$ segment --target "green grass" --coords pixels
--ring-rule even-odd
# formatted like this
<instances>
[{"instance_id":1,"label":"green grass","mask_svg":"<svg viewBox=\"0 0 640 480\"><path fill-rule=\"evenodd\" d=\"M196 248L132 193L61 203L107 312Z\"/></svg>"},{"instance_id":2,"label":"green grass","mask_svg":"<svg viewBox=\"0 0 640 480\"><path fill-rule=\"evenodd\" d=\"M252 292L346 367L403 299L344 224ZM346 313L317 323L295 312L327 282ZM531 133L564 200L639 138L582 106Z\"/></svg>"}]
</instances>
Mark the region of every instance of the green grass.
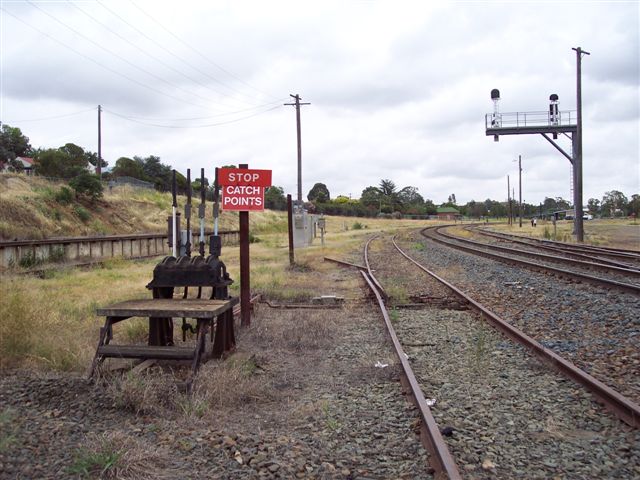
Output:
<instances>
[{"instance_id":1,"label":"green grass","mask_svg":"<svg viewBox=\"0 0 640 480\"><path fill-rule=\"evenodd\" d=\"M14 431L16 418L15 417L15 413L9 409L4 409L0 414L0 453L4 453L17 443L17 438Z\"/></svg>"},{"instance_id":2,"label":"green grass","mask_svg":"<svg viewBox=\"0 0 640 480\"><path fill-rule=\"evenodd\" d=\"M85 449L81 449L76 452L73 464L68 468L68 473L78 475L82 478L103 478L107 476L110 470L115 468L123 453L117 450L91 451Z\"/></svg>"}]
</instances>

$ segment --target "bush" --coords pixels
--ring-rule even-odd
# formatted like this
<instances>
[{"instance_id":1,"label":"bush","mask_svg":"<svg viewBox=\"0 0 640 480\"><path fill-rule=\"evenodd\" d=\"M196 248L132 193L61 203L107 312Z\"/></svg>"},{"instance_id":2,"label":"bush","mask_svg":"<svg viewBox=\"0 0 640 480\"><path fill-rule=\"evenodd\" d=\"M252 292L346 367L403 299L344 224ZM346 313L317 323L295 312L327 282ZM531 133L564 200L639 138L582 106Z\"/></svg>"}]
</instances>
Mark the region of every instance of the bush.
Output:
<instances>
[{"instance_id":1,"label":"bush","mask_svg":"<svg viewBox=\"0 0 640 480\"><path fill-rule=\"evenodd\" d=\"M54 195L56 202L62 205L67 205L72 202L74 198L73 193L70 189L64 186L59 190Z\"/></svg>"},{"instance_id":2,"label":"bush","mask_svg":"<svg viewBox=\"0 0 640 480\"><path fill-rule=\"evenodd\" d=\"M91 217L91 215L89 211L88 211L83 207L79 205L74 206L74 211L79 218L83 223L86 223Z\"/></svg>"},{"instance_id":3,"label":"bush","mask_svg":"<svg viewBox=\"0 0 640 480\"><path fill-rule=\"evenodd\" d=\"M84 172L70 180L69 184L75 191L77 196L83 195L89 197L93 202L103 196L103 186L98 177L87 172Z\"/></svg>"},{"instance_id":4,"label":"bush","mask_svg":"<svg viewBox=\"0 0 640 480\"><path fill-rule=\"evenodd\" d=\"M354 222L353 226L352 224L352 229L354 230L358 230L363 229L363 227L362 223L358 222Z\"/></svg>"}]
</instances>

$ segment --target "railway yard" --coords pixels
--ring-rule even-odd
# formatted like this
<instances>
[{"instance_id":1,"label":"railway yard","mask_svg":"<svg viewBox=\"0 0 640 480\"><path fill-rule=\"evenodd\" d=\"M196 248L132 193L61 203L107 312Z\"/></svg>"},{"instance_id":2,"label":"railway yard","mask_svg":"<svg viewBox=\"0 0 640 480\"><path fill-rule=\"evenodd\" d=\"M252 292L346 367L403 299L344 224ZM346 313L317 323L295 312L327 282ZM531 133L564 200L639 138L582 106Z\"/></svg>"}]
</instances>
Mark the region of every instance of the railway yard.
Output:
<instances>
[{"instance_id":1,"label":"railway yard","mask_svg":"<svg viewBox=\"0 0 640 480\"><path fill-rule=\"evenodd\" d=\"M200 368L191 393L182 392L179 381L185 369L176 363L160 363L145 369L130 362L107 360L92 383L79 368L49 368L26 358L23 365L4 365L0 383L0 478L308 478L623 479L640 478L640 250L565 244L511 235L487 225L445 225L415 222L396 227L391 222L368 229L344 231L340 249L310 247L288 268L278 239L254 246L252 269L258 279L251 327L237 327L236 351L221 360L210 360ZM102 291L79 307L90 313L105 302L140 296L156 260L132 261L64 273L64 289L71 293L73 283L99 282ZM7 274L2 281L21 291L40 289L44 304L48 295L56 295L56 274L30 276ZM100 322L95 319L76 332L95 348ZM67 347L86 368L94 352L78 347L75 338ZM237 270L237 249L229 247L222 253L233 279ZM134 343L142 338L130 332L125 339ZM7 315L11 301L4 301L2 314Z\"/></svg>"}]
</instances>

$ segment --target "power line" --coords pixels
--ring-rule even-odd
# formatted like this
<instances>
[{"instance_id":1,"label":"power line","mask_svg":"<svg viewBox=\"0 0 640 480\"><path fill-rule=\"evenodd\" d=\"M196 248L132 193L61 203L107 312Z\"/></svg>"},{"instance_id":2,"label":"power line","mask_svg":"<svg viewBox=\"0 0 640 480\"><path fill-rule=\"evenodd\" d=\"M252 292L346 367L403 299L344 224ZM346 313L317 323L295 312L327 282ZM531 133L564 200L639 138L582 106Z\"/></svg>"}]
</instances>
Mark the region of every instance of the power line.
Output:
<instances>
[{"instance_id":1,"label":"power line","mask_svg":"<svg viewBox=\"0 0 640 480\"><path fill-rule=\"evenodd\" d=\"M33 26L0 6L0 10L1 10L12 17L25 25L75 53L87 60L114 74L126 79L140 86L149 90L180 102L189 103L180 98L167 93L145 84L105 65L71 47L47 33ZM201 108L207 108L200 105L192 104Z\"/></svg>"},{"instance_id":2,"label":"power line","mask_svg":"<svg viewBox=\"0 0 640 480\"><path fill-rule=\"evenodd\" d=\"M70 0L66 1L83 14L113 34L145 55L161 64L175 73L204 88L223 96L228 96L228 94L218 91L188 75L182 71L168 64L161 59L139 46L129 40L113 29L96 18L92 15L81 8ZM213 101L210 98L206 100Z\"/></svg>"},{"instance_id":3,"label":"power line","mask_svg":"<svg viewBox=\"0 0 640 480\"><path fill-rule=\"evenodd\" d=\"M114 56L134 68L164 83L173 88L177 89L204 100L216 103L220 103L211 99L189 91L158 76L139 66L116 53L101 45L67 24L29 0L24 0L29 4L51 18L55 21L74 33L85 39L99 48ZM182 99L179 101L203 108L208 108L201 105Z\"/></svg>"},{"instance_id":4,"label":"power line","mask_svg":"<svg viewBox=\"0 0 640 480\"><path fill-rule=\"evenodd\" d=\"M268 103L254 107L239 110L231 112L228 112L205 116L193 117L172 118L162 117L149 117L133 115L123 115L127 117L125 118L132 119L158 121L177 122L184 121L203 120L220 117L233 115L250 111L278 104L285 100L283 99L273 102Z\"/></svg>"},{"instance_id":5,"label":"power line","mask_svg":"<svg viewBox=\"0 0 640 480\"><path fill-rule=\"evenodd\" d=\"M258 93L269 96L274 99L277 98L252 86L221 66L216 63L186 42L179 37L167 28L151 15L145 11L132 0L129 1L146 16L157 24L171 35L177 40L191 50L197 54L206 61L225 73ZM229 88L240 93L242 93L234 88L227 86Z\"/></svg>"},{"instance_id":6,"label":"power line","mask_svg":"<svg viewBox=\"0 0 640 480\"><path fill-rule=\"evenodd\" d=\"M9 121L4 123L20 123L33 122L49 120L69 117L74 116L91 111L95 110L95 107L71 113L45 117L28 119L14 120Z\"/></svg>"},{"instance_id":7,"label":"power line","mask_svg":"<svg viewBox=\"0 0 640 480\"><path fill-rule=\"evenodd\" d=\"M255 97L245 94L225 84L225 83L210 75L208 73L186 61L184 59L172 52L167 48L162 45L134 25L133 25L116 12L112 10L99 0L95 0L101 6L137 32L141 35L173 57L185 65L207 77L216 83L226 88L239 93L244 96L255 99ZM250 104L252 103L241 99L234 99L240 101L246 104Z\"/></svg>"},{"instance_id":8,"label":"power line","mask_svg":"<svg viewBox=\"0 0 640 480\"><path fill-rule=\"evenodd\" d=\"M236 119L222 122L200 125L166 125L158 124L136 120L135 118L120 114L103 108L102 111L132 122L147 126L162 128L176 129L205 128L219 126L234 123L254 117L271 111L281 107L281 105L277 105L265 110L253 114Z\"/></svg>"}]
</instances>

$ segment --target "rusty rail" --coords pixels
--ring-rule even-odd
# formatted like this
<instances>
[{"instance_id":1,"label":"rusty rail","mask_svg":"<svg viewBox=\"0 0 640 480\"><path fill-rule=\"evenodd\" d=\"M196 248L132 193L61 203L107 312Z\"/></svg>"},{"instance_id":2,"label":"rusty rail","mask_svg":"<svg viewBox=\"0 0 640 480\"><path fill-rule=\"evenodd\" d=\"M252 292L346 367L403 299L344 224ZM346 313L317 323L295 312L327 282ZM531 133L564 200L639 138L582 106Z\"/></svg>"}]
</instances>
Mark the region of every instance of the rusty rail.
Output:
<instances>
[{"instance_id":1,"label":"rusty rail","mask_svg":"<svg viewBox=\"0 0 640 480\"><path fill-rule=\"evenodd\" d=\"M598 256L603 254L592 252L594 256L585 254L578 250L568 249L561 246L554 246L543 244L539 242L535 242L528 241L527 237L512 235L507 235L478 228L474 226L466 227L467 230L473 230L481 235L495 238L517 244L525 245L534 248L555 252L560 252L570 257L574 257L591 261L595 260L599 263L605 265L610 265L640 272L640 267Z\"/></svg>"},{"instance_id":2,"label":"rusty rail","mask_svg":"<svg viewBox=\"0 0 640 480\"><path fill-rule=\"evenodd\" d=\"M489 249L522 256L555 262L563 263L582 267L615 272L635 276L640 276L640 270L635 269L627 266L623 267L619 266L605 264L597 262L580 260L534 252L497 245L480 242L437 231L437 233L449 239L476 246Z\"/></svg>"},{"instance_id":3,"label":"rusty rail","mask_svg":"<svg viewBox=\"0 0 640 480\"><path fill-rule=\"evenodd\" d=\"M365 261L367 265L367 271L360 272L376 298L384 319L385 325L393 345L395 353L402 367L402 383L412 396L415 405L419 412L422 421L421 438L425 447L430 454L430 460L437 475L443 475L452 480L456 480L461 478L456 464L441 434L438 426L426 402L424 395L408 361L408 357L404 352L390 320L385 303L383 292L382 288L370 269L368 259L368 245L375 237L371 237L365 246Z\"/></svg>"},{"instance_id":4,"label":"rusty rail","mask_svg":"<svg viewBox=\"0 0 640 480\"><path fill-rule=\"evenodd\" d=\"M341 265L353 267L357 268L361 270L366 270L365 266L352 263L340 260L327 257L324 257L324 261L328 261L336 263Z\"/></svg>"},{"instance_id":5,"label":"rusty rail","mask_svg":"<svg viewBox=\"0 0 640 480\"><path fill-rule=\"evenodd\" d=\"M400 249L394 238L393 243L398 252L422 270L449 288L475 308L493 325L511 339L523 345L544 361L548 362L564 375L577 383L582 385L604 404L611 412L627 424L636 428L640 427L640 406L574 365L551 350L547 349L538 342L525 334L470 297L450 283L429 270Z\"/></svg>"},{"instance_id":6,"label":"rusty rail","mask_svg":"<svg viewBox=\"0 0 640 480\"><path fill-rule=\"evenodd\" d=\"M542 270L551 272L567 278L571 278L583 280L595 285L600 286L613 287L631 293L640 294L640 286L634 284L621 282L573 271L558 268L547 265L542 265L525 260L496 254L473 247L462 245L433 236L429 236L424 232L434 228L426 228L421 231L422 235L439 243L478 255L483 256L505 263L521 266L525 266L534 270L538 271ZM454 239L461 242L471 242L467 240L449 236L443 234L438 231L441 227L435 227L435 228L436 233L446 238Z\"/></svg>"},{"instance_id":7,"label":"rusty rail","mask_svg":"<svg viewBox=\"0 0 640 480\"><path fill-rule=\"evenodd\" d=\"M490 232L495 234L507 237L521 238L525 238L534 242L552 246L552 247L576 252L584 252L595 253L601 255L610 256L618 258L624 258L640 260L640 251L609 247L601 247L583 244L575 244L531 237L525 237L521 235L516 235L499 232ZM487 231L481 228L478 230Z\"/></svg>"}]
</instances>

